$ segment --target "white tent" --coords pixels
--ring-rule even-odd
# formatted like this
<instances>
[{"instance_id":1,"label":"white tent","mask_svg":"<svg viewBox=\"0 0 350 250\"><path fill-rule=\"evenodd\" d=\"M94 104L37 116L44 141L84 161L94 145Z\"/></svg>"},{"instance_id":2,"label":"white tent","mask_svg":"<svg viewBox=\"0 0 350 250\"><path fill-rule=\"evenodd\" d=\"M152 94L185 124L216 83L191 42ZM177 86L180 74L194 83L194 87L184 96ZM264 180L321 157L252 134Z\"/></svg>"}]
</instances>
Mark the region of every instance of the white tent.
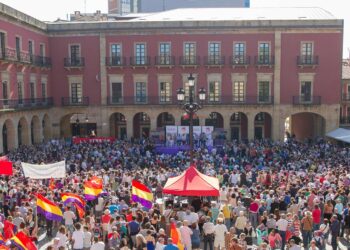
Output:
<instances>
[{"instance_id":1,"label":"white tent","mask_svg":"<svg viewBox=\"0 0 350 250\"><path fill-rule=\"evenodd\" d=\"M326 136L343 142L350 143L350 130L348 129L338 128L326 134Z\"/></svg>"}]
</instances>

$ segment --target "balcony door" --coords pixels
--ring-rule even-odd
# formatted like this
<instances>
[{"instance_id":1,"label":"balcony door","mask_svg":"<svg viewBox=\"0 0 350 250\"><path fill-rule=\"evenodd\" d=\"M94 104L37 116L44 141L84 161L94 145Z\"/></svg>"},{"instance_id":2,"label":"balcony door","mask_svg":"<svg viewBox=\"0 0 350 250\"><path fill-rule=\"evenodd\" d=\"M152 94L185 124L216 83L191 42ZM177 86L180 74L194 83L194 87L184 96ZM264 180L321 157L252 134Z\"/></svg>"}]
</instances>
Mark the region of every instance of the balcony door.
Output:
<instances>
[{"instance_id":1,"label":"balcony door","mask_svg":"<svg viewBox=\"0 0 350 250\"><path fill-rule=\"evenodd\" d=\"M299 101L304 102L311 102L312 100L312 83L309 81L305 81L301 83L301 100Z\"/></svg>"}]
</instances>

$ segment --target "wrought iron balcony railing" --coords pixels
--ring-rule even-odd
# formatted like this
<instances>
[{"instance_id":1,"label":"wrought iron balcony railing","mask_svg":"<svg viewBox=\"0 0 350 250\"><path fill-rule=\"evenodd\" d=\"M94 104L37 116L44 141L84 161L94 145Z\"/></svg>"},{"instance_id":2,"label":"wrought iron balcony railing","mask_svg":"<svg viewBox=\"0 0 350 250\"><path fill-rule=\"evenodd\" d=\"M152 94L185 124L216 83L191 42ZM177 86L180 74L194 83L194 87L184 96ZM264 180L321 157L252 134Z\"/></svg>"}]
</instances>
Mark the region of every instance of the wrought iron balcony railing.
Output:
<instances>
[{"instance_id":1,"label":"wrought iron balcony railing","mask_svg":"<svg viewBox=\"0 0 350 250\"><path fill-rule=\"evenodd\" d=\"M225 64L225 57L223 56L208 56L204 58L205 62L206 65L209 66L221 66Z\"/></svg>"},{"instance_id":2,"label":"wrought iron balcony railing","mask_svg":"<svg viewBox=\"0 0 350 250\"><path fill-rule=\"evenodd\" d=\"M155 59L155 65L162 66L171 66L175 65L175 58L174 56L166 55L159 55L161 56L156 56Z\"/></svg>"},{"instance_id":3,"label":"wrought iron balcony railing","mask_svg":"<svg viewBox=\"0 0 350 250\"><path fill-rule=\"evenodd\" d=\"M83 57L73 57L71 58L64 58L64 67L68 68L73 67L84 67L85 65L85 58Z\"/></svg>"},{"instance_id":4,"label":"wrought iron balcony railing","mask_svg":"<svg viewBox=\"0 0 350 250\"><path fill-rule=\"evenodd\" d=\"M180 65L185 66L195 66L200 65L200 57L198 56L180 56Z\"/></svg>"},{"instance_id":5,"label":"wrought iron balcony railing","mask_svg":"<svg viewBox=\"0 0 350 250\"><path fill-rule=\"evenodd\" d=\"M113 56L111 57L106 57L106 65L110 67L119 67L126 66L126 58L124 57L117 56Z\"/></svg>"},{"instance_id":6,"label":"wrought iron balcony railing","mask_svg":"<svg viewBox=\"0 0 350 250\"><path fill-rule=\"evenodd\" d=\"M47 98L39 98L19 99L0 99L0 109L19 109L34 108L47 107L51 107L53 104L53 99L54 98L51 97Z\"/></svg>"},{"instance_id":7,"label":"wrought iron balcony railing","mask_svg":"<svg viewBox=\"0 0 350 250\"><path fill-rule=\"evenodd\" d=\"M61 105L64 106L88 106L89 104L89 97L62 97L61 100Z\"/></svg>"},{"instance_id":8,"label":"wrought iron balcony railing","mask_svg":"<svg viewBox=\"0 0 350 250\"><path fill-rule=\"evenodd\" d=\"M306 55L302 55L304 56L297 56L297 65L300 66L314 66L318 65L319 60L318 56Z\"/></svg>"},{"instance_id":9,"label":"wrought iron balcony railing","mask_svg":"<svg viewBox=\"0 0 350 250\"><path fill-rule=\"evenodd\" d=\"M130 65L133 66L149 66L150 64L150 57L148 56L136 56L134 57L130 57Z\"/></svg>"},{"instance_id":10,"label":"wrought iron balcony railing","mask_svg":"<svg viewBox=\"0 0 350 250\"><path fill-rule=\"evenodd\" d=\"M296 105L320 105L321 103L321 96L293 96L293 104Z\"/></svg>"},{"instance_id":11,"label":"wrought iron balcony railing","mask_svg":"<svg viewBox=\"0 0 350 250\"><path fill-rule=\"evenodd\" d=\"M177 100L176 96L114 96L108 96L107 99L107 105L115 106L132 105L178 105L179 103ZM272 96L227 96L213 95L209 95L205 101L200 103L207 105L272 105L274 100ZM189 97L185 97L184 103L189 101ZM199 102L197 95L194 99L195 102Z\"/></svg>"},{"instance_id":12,"label":"wrought iron balcony railing","mask_svg":"<svg viewBox=\"0 0 350 250\"><path fill-rule=\"evenodd\" d=\"M255 56L255 65L260 66L273 66L275 62L275 57L273 56Z\"/></svg>"},{"instance_id":13,"label":"wrought iron balcony railing","mask_svg":"<svg viewBox=\"0 0 350 250\"><path fill-rule=\"evenodd\" d=\"M248 66L250 63L250 56L231 56L230 59L231 65L234 66Z\"/></svg>"}]
</instances>

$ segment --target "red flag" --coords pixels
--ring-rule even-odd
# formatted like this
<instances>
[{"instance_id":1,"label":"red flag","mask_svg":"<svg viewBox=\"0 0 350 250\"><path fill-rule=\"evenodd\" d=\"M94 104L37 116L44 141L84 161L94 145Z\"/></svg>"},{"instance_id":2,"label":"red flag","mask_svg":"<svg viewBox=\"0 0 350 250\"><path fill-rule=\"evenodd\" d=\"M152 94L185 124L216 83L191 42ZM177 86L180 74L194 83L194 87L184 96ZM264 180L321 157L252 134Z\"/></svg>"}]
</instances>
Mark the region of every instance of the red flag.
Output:
<instances>
[{"instance_id":1,"label":"red flag","mask_svg":"<svg viewBox=\"0 0 350 250\"><path fill-rule=\"evenodd\" d=\"M5 155L6 156L1 156L0 159L0 161L9 161L8 157Z\"/></svg>"},{"instance_id":2,"label":"red flag","mask_svg":"<svg viewBox=\"0 0 350 250\"><path fill-rule=\"evenodd\" d=\"M75 203L73 203L76 208L79 215L80 219L84 218L85 214L85 212L83 208L77 204Z\"/></svg>"},{"instance_id":3,"label":"red flag","mask_svg":"<svg viewBox=\"0 0 350 250\"><path fill-rule=\"evenodd\" d=\"M56 187L55 182L53 178L51 178L50 181L49 185L49 189L53 191Z\"/></svg>"},{"instance_id":4,"label":"red flag","mask_svg":"<svg viewBox=\"0 0 350 250\"><path fill-rule=\"evenodd\" d=\"M15 236L11 238L11 242L15 245L20 249L29 250L37 250L37 248L28 236L22 231L21 231L15 235Z\"/></svg>"},{"instance_id":5,"label":"red flag","mask_svg":"<svg viewBox=\"0 0 350 250\"><path fill-rule=\"evenodd\" d=\"M171 226L170 236L171 236L173 244L177 245L179 242L180 244L179 240L180 240L179 236L175 223L172 223Z\"/></svg>"},{"instance_id":6,"label":"red flag","mask_svg":"<svg viewBox=\"0 0 350 250\"><path fill-rule=\"evenodd\" d=\"M12 237L13 237L17 230L15 225L9 221L7 220L5 220L4 225L4 237L6 240Z\"/></svg>"},{"instance_id":7,"label":"red flag","mask_svg":"<svg viewBox=\"0 0 350 250\"><path fill-rule=\"evenodd\" d=\"M0 161L0 175L12 175L13 173L12 166L12 162L8 161Z\"/></svg>"}]
</instances>

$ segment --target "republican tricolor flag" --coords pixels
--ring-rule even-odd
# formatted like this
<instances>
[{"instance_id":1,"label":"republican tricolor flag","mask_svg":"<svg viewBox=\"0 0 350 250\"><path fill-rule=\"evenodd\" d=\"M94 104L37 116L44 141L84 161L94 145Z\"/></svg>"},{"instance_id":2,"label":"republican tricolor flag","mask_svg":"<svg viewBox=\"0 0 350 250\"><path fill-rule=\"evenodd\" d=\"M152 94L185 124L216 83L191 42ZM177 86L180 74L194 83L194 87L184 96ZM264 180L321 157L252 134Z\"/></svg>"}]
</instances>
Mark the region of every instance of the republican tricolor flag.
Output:
<instances>
[{"instance_id":1,"label":"republican tricolor flag","mask_svg":"<svg viewBox=\"0 0 350 250\"><path fill-rule=\"evenodd\" d=\"M153 204L153 195L152 193L147 186L135 180L133 180L132 183L132 200L139 203L143 206L149 209L151 209Z\"/></svg>"},{"instance_id":2,"label":"republican tricolor flag","mask_svg":"<svg viewBox=\"0 0 350 250\"><path fill-rule=\"evenodd\" d=\"M45 216L46 219L51 220L60 221L63 219L63 215L61 209L53 202L49 200L40 194L37 194L37 212Z\"/></svg>"},{"instance_id":3,"label":"republican tricolor flag","mask_svg":"<svg viewBox=\"0 0 350 250\"><path fill-rule=\"evenodd\" d=\"M18 249L23 250L37 250L37 248L29 237L22 231L21 231L11 238L11 243L17 247Z\"/></svg>"},{"instance_id":4,"label":"republican tricolor flag","mask_svg":"<svg viewBox=\"0 0 350 250\"><path fill-rule=\"evenodd\" d=\"M85 182L84 185L84 189L85 199L89 201L94 200L102 193L103 183L102 179L98 177L95 176L90 179L90 180Z\"/></svg>"}]
</instances>

